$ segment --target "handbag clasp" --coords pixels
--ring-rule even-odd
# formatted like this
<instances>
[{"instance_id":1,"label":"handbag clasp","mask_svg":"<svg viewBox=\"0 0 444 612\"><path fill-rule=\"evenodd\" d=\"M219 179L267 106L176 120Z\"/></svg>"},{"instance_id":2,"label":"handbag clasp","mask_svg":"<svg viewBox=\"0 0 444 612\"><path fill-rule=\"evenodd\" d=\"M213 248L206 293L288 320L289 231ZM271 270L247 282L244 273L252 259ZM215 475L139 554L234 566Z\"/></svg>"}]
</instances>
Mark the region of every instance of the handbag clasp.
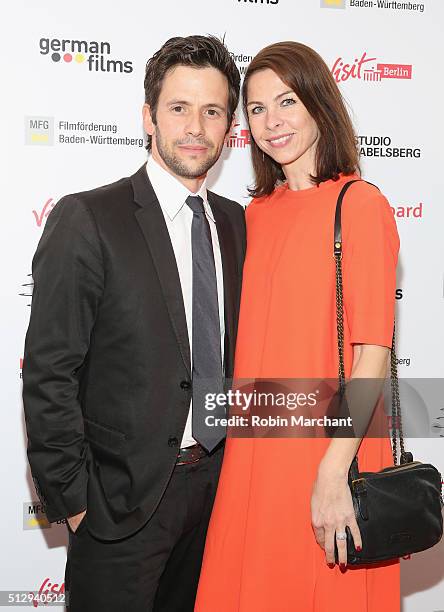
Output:
<instances>
[{"instance_id":1,"label":"handbag clasp","mask_svg":"<svg viewBox=\"0 0 444 612\"><path fill-rule=\"evenodd\" d=\"M355 489L358 485L359 487L359 483L364 483L366 479L362 477L361 478L355 479L352 482L353 489Z\"/></svg>"}]
</instances>

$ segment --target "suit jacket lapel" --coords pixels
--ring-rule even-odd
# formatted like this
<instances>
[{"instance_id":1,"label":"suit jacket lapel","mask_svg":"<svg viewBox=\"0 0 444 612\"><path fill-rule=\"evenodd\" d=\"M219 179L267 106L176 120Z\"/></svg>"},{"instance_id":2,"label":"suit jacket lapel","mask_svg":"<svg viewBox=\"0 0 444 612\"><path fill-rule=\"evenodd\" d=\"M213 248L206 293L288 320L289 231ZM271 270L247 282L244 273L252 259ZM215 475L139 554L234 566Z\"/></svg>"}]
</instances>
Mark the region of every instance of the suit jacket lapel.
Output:
<instances>
[{"instance_id":1,"label":"suit jacket lapel","mask_svg":"<svg viewBox=\"0 0 444 612\"><path fill-rule=\"evenodd\" d=\"M231 377L233 368L234 356L234 347L235 325L237 293L239 271L236 256L235 246L233 243L233 230L228 216L221 205L217 202L217 197L208 190L208 199L215 219L221 252L224 288L225 348L225 371L227 377Z\"/></svg>"},{"instance_id":2,"label":"suit jacket lapel","mask_svg":"<svg viewBox=\"0 0 444 612\"><path fill-rule=\"evenodd\" d=\"M135 212L136 218L141 228L156 269L168 311L184 363L191 378L191 364L188 334L182 291L175 256L162 210L147 175L146 166L144 165L131 178L135 201L139 206Z\"/></svg>"}]
</instances>

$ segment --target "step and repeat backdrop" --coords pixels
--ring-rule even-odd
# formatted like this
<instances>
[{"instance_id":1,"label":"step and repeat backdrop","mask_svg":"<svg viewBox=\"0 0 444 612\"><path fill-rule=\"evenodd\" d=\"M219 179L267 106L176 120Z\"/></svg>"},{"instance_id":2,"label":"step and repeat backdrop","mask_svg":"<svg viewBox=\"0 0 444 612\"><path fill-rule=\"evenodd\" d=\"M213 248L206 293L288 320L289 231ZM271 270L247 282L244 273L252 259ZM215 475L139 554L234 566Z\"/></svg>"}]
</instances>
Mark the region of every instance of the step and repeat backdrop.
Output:
<instances>
[{"instance_id":1,"label":"step and repeat backdrop","mask_svg":"<svg viewBox=\"0 0 444 612\"><path fill-rule=\"evenodd\" d=\"M92 188L132 174L146 159L141 118L145 62L170 36L209 33L224 37L242 75L253 57L263 46L281 40L296 40L314 47L326 60L346 100L358 134L364 177L379 186L389 198L402 240L397 286L398 348L399 375L403 378L444 378L443 346L444 270L442 178L442 76L444 4L441 0L407 1L365 0L170 0L143 2L135 0L62 3L51 0L29 1L9 4L1 23L2 106L1 177L3 199L0 248L2 315L1 369L2 375L2 434L0 456L2 490L0 591L33 591L62 593L67 537L65 524L49 524L34 490L26 458L26 439L21 398L21 373L24 337L29 319L32 289L31 260L51 209L63 194ZM402 603L404 612L444 611L444 544L430 550L402 561ZM247 205L247 187L252 181L248 124L239 109L235 127L210 178L211 189ZM443 441L436 424L444 423L444 399L431 399L430 437L408 440L416 459L432 462L444 471ZM43 606L35 600L29 607Z\"/></svg>"}]
</instances>

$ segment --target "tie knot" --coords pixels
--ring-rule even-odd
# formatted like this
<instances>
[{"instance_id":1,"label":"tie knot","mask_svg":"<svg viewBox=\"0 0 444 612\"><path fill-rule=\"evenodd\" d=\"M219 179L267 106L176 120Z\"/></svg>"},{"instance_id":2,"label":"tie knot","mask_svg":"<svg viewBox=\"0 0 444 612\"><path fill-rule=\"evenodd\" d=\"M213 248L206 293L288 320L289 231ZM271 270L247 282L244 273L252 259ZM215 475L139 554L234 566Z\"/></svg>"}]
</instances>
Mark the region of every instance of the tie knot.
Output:
<instances>
[{"instance_id":1,"label":"tie knot","mask_svg":"<svg viewBox=\"0 0 444 612\"><path fill-rule=\"evenodd\" d=\"M199 196L188 196L186 200L187 205L188 205L193 212L193 213L200 214L204 213L203 199Z\"/></svg>"}]
</instances>

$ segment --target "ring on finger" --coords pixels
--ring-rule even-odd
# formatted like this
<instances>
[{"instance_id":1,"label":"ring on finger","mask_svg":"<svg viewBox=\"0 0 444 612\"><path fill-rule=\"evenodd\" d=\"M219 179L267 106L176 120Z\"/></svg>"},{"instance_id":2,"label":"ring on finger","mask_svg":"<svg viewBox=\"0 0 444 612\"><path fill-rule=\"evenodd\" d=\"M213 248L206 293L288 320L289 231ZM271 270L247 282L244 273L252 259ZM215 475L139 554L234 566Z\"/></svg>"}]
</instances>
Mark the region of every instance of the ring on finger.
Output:
<instances>
[{"instance_id":1,"label":"ring on finger","mask_svg":"<svg viewBox=\"0 0 444 612\"><path fill-rule=\"evenodd\" d=\"M339 540L345 540L347 539L347 535L346 532L336 532L336 539Z\"/></svg>"}]
</instances>

